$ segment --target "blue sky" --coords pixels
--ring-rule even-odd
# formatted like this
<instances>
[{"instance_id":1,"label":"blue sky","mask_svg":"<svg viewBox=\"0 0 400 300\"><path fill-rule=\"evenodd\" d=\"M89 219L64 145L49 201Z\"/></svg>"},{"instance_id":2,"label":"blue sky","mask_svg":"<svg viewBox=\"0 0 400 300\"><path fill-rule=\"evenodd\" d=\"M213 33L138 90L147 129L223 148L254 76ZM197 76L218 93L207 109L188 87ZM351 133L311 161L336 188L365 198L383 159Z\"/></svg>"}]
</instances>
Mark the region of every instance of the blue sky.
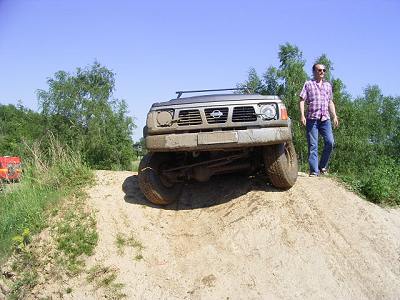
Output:
<instances>
[{"instance_id":1,"label":"blue sky","mask_svg":"<svg viewBox=\"0 0 400 300\"><path fill-rule=\"evenodd\" d=\"M325 52L334 64L334 76L342 79L353 96L361 95L367 84L378 84L385 95L399 96L400 42L400 0L381 0L329 1L325 0L281 1L208 1L136 1L20 0L0 0L0 104L16 104L19 99L24 106L38 111L38 105L35 90L47 88L46 79L59 70L74 72L76 68L90 65L96 60L116 73L116 98L125 99L138 127L133 135L136 140L141 137L141 130L145 122L146 114L152 102L168 100L175 97L175 91L214 88L229 88L246 79L249 68L254 67L261 75L269 65L277 66L279 45L289 42L298 46L307 62L306 66L309 71L316 57Z\"/></svg>"}]
</instances>

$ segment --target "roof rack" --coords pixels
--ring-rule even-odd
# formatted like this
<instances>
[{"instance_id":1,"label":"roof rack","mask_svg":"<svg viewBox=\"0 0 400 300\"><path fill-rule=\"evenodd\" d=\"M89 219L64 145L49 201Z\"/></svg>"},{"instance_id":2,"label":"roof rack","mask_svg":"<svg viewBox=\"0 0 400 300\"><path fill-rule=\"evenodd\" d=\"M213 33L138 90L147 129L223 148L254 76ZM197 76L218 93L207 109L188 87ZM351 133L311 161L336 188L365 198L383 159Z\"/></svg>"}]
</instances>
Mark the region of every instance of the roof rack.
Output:
<instances>
[{"instance_id":1,"label":"roof rack","mask_svg":"<svg viewBox=\"0 0 400 300\"><path fill-rule=\"evenodd\" d=\"M247 90L247 88L230 88L226 89L214 89L200 90L182 91L177 91L176 94L178 94L177 99L181 97L183 93L192 93L207 92L224 91L241 90Z\"/></svg>"}]
</instances>

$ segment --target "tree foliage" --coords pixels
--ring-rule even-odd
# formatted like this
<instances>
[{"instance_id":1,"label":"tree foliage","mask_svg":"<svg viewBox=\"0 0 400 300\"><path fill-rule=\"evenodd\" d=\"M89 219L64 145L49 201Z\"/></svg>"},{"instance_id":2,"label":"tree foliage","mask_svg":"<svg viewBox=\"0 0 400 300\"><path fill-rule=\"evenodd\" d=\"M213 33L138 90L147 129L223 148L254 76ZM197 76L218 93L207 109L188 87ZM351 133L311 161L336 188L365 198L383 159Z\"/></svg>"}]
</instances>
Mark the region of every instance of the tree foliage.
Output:
<instances>
[{"instance_id":1,"label":"tree foliage","mask_svg":"<svg viewBox=\"0 0 400 300\"><path fill-rule=\"evenodd\" d=\"M272 66L270 66L264 74L263 77L265 84L264 94L269 95L277 95L281 94L281 88L279 82L279 80L278 69Z\"/></svg>"},{"instance_id":2,"label":"tree foliage","mask_svg":"<svg viewBox=\"0 0 400 300\"><path fill-rule=\"evenodd\" d=\"M134 125L132 118L127 115L127 106L124 100L113 99L113 93L115 86L114 73L105 67L96 62L87 68L78 68L75 74L70 74L64 71L58 71L53 78L48 79L48 90L38 90L37 93L42 114L44 118L46 130L53 132L56 136L71 146L81 151L87 163L92 167L108 169L113 168L127 168L133 156L133 142L131 136Z\"/></svg>"},{"instance_id":3,"label":"tree foliage","mask_svg":"<svg viewBox=\"0 0 400 300\"><path fill-rule=\"evenodd\" d=\"M264 89L264 88L263 84L256 71L254 68L250 68L247 81L244 83L238 84L238 88L239 88L243 89L246 93L253 94L262 94Z\"/></svg>"},{"instance_id":4,"label":"tree foliage","mask_svg":"<svg viewBox=\"0 0 400 300\"><path fill-rule=\"evenodd\" d=\"M43 133L43 125L42 118L40 114L24 107L20 104L16 106L9 104L11 105L0 105L0 156L9 155L9 156L20 155L23 153L23 144L31 142L40 137Z\"/></svg>"}]
</instances>

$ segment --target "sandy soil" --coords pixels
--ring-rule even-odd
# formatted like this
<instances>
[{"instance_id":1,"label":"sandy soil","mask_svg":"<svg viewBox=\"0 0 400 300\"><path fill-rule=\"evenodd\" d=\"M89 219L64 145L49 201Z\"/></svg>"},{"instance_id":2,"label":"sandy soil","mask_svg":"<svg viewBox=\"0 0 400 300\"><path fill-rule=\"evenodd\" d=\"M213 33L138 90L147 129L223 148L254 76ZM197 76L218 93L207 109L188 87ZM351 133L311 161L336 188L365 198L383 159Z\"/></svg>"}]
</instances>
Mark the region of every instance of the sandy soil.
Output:
<instances>
[{"instance_id":1,"label":"sandy soil","mask_svg":"<svg viewBox=\"0 0 400 300\"><path fill-rule=\"evenodd\" d=\"M290 191L279 191L265 184L261 178L250 179L238 176L214 178L208 183L197 183L186 187L179 202L164 208L156 207L147 202L139 190L136 175L126 172L97 171L97 185L89 190L90 204L97 212L97 224L100 238L95 255L88 260L89 267L100 263L118 270L117 281L124 284L123 292L131 299L350 299L400 299L400 211L385 209L365 201L328 178L310 178L301 173L295 186ZM105 297L100 290L95 290L81 278L77 280L72 293L63 296L67 299L95 299ZM133 247L126 248L122 255L118 250L116 239L120 234L133 236L145 247L140 252L144 259L135 259L139 250Z\"/></svg>"}]
</instances>

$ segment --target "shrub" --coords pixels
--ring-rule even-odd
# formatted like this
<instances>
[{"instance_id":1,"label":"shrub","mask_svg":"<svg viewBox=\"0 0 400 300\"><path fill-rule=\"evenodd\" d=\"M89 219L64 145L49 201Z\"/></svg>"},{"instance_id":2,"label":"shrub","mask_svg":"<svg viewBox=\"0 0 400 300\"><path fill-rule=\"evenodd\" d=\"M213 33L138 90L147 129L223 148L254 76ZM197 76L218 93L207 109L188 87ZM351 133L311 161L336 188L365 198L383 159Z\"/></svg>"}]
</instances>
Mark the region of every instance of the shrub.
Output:
<instances>
[{"instance_id":1,"label":"shrub","mask_svg":"<svg viewBox=\"0 0 400 300\"><path fill-rule=\"evenodd\" d=\"M361 179L360 189L363 194L374 203L393 205L400 205L400 189L399 185L400 179L400 169L394 160L389 157L382 157L373 165L371 165L368 172L362 174Z\"/></svg>"}]
</instances>

